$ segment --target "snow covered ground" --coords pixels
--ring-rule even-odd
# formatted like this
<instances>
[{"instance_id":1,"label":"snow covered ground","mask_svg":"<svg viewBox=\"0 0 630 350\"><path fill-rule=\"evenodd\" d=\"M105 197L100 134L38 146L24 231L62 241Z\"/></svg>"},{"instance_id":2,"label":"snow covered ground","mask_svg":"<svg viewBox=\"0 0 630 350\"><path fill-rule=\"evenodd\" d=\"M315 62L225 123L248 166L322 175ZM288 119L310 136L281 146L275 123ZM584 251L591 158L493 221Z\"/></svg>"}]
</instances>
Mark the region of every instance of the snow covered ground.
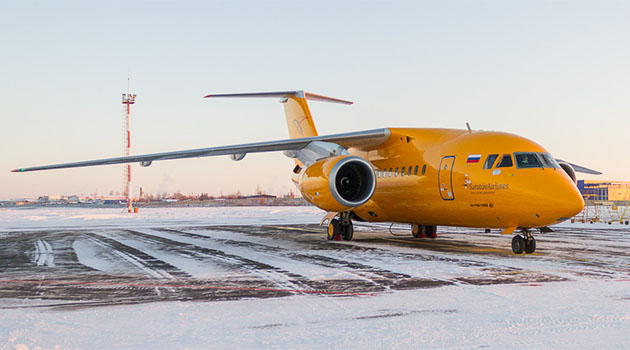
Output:
<instances>
[{"instance_id":1,"label":"snow covered ground","mask_svg":"<svg viewBox=\"0 0 630 350\"><path fill-rule=\"evenodd\" d=\"M307 206L301 207L213 207L161 208L141 208L139 213L131 215L127 213L126 208L66 208L60 207L42 208L33 207L0 209L0 232L48 229L91 227L112 227L188 225L215 225L219 224L236 225L286 223L319 223L325 213L318 208Z\"/></svg>"},{"instance_id":2,"label":"snow covered ground","mask_svg":"<svg viewBox=\"0 0 630 350\"><path fill-rule=\"evenodd\" d=\"M630 349L630 227L623 225L565 223L554 228L556 232L537 235L537 254L513 256L509 247L511 237L463 228L441 228L438 240L413 240L403 225L394 225L391 236L388 225L358 225L353 242L328 242L313 224L320 222L322 212L312 207L178 208L143 209L138 215L123 214L120 209L0 209L0 345L0 349L288 349L336 348L340 349L551 348Z\"/></svg>"}]
</instances>

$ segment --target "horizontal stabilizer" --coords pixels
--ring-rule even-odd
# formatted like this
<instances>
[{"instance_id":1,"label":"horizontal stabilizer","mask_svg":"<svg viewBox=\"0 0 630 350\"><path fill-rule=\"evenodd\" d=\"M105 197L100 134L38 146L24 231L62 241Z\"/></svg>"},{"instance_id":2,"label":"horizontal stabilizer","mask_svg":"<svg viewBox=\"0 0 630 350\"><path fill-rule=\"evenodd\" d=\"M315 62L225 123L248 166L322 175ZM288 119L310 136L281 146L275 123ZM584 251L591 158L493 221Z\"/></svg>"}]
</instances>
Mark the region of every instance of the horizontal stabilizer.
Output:
<instances>
[{"instance_id":1,"label":"horizontal stabilizer","mask_svg":"<svg viewBox=\"0 0 630 350\"><path fill-rule=\"evenodd\" d=\"M266 92L242 93L214 94L205 95L204 98L286 98L294 96L300 98L304 98L308 100L323 102L327 102L345 104L349 105L354 103L351 101L344 100L305 92L301 90L295 91Z\"/></svg>"}]
</instances>

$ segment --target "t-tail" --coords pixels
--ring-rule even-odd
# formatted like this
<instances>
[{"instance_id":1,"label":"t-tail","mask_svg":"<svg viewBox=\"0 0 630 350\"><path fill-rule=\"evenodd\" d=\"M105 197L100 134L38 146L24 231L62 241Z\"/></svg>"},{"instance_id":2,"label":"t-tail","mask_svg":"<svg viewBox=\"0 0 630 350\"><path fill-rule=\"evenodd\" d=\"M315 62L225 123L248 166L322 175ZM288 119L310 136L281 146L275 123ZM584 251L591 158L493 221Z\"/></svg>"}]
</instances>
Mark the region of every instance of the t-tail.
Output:
<instances>
[{"instance_id":1,"label":"t-tail","mask_svg":"<svg viewBox=\"0 0 630 350\"><path fill-rule=\"evenodd\" d=\"M307 101L308 100L346 104L353 104L353 102L310 93L300 90L296 91L270 92L244 93L218 94L207 95L206 98L215 98L219 97L228 98L279 98L284 107L286 120L290 138L300 138L318 136L317 132Z\"/></svg>"}]
</instances>

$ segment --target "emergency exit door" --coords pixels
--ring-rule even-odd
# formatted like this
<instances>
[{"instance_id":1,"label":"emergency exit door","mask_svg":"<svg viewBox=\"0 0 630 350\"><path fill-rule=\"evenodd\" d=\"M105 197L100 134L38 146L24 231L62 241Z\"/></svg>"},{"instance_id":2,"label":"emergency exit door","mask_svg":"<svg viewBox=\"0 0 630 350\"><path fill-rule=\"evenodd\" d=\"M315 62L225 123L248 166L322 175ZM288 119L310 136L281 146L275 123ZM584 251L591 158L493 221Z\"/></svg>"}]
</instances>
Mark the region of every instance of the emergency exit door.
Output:
<instances>
[{"instance_id":1,"label":"emergency exit door","mask_svg":"<svg viewBox=\"0 0 630 350\"><path fill-rule=\"evenodd\" d=\"M454 200L453 186L452 181L452 172L455 159L455 156L447 156L442 158L438 174L438 182L440 194L443 200Z\"/></svg>"}]
</instances>

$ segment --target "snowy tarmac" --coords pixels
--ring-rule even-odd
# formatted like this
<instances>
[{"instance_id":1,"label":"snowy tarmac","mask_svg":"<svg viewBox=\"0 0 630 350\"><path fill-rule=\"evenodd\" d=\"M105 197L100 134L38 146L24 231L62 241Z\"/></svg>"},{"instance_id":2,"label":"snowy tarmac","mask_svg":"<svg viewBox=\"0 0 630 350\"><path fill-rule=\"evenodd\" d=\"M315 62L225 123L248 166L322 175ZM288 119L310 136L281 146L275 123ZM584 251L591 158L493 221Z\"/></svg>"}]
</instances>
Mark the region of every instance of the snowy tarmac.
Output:
<instances>
[{"instance_id":1,"label":"snowy tarmac","mask_svg":"<svg viewBox=\"0 0 630 350\"><path fill-rule=\"evenodd\" d=\"M328 242L318 223L324 213L312 207L251 207L243 208L173 208L145 209L136 215L122 214L120 209L52 208L0 210L0 349L112 349L305 348L535 348L630 348L630 226L567 223L554 227L553 233L537 234L537 253L530 255L513 255L510 246L511 237L476 229L440 227L438 239L413 239L405 226L355 223L355 236L352 242Z\"/></svg>"}]
</instances>

